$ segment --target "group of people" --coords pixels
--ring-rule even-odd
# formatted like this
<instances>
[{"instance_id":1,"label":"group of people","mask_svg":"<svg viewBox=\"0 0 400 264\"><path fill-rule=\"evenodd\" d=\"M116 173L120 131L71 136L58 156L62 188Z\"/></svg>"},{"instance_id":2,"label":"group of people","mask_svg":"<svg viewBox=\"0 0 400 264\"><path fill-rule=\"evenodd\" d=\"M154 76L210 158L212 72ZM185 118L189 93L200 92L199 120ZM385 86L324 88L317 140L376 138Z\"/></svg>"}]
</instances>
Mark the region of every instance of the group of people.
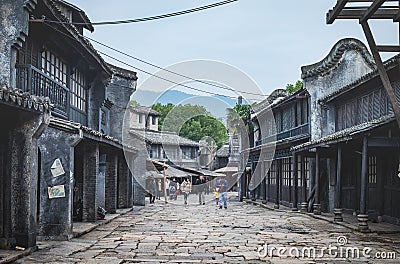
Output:
<instances>
[{"instance_id":1,"label":"group of people","mask_svg":"<svg viewBox=\"0 0 400 264\"><path fill-rule=\"evenodd\" d=\"M173 178L171 182L168 178L166 182L166 192L170 200L177 200L177 197L180 192L183 194L184 201L184 205L188 205L188 197L191 192L198 194L198 199L199 205L205 205L205 195L210 193L210 186L208 181L203 176L199 176L196 180L192 189L192 184L189 180L189 178L185 178L180 184ZM215 181L215 193L216 203L220 209L224 208L227 209L227 197L228 183L225 177L221 177ZM152 179L146 188L146 190L149 194L150 199L150 203L154 203L156 196L159 197L162 191L163 187L159 179L156 183L155 179Z\"/></svg>"}]
</instances>

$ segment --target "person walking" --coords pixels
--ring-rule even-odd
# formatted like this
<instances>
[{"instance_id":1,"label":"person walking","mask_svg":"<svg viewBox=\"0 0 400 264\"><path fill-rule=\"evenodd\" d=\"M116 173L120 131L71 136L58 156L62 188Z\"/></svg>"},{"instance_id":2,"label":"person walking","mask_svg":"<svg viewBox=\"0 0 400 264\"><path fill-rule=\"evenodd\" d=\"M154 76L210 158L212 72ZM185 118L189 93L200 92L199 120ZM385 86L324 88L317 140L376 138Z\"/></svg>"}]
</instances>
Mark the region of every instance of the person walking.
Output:
<instances>
[{"instance_id":1,"label":"person walking","mask_svg":"<svg viewBox=\"0 0 400 264\"><path fill-rule=\"evenodd\" d=\"M154 178L153 178L148 181L147 191L149 195L150 203L151 204L155 202L156 192L156 183Z\"/></svg>"},{"instance_id":2,"label":"person walking","mask_svg":"<svg viewBox=\"0 0 400 264\"><path fill-rule=\"evenodd\" d=\"M185 178L183 182L181 183L181 187L180 187L182 192L184 196L184 204L187 205L187 202L189 194L191 190L191 184L188 179L189 178Z\"/></svg>"},{"instance_id":3,"label":"person walking","mask_svg":"<svg viewBox=\"0 0 400 264\"><path fill-rule=\"evenodd\" d=\"M218 196L219 202L218 200L219 207L221 210L223 205L226 210L227 208L227 195L228 183L224 176L221 177L221 178L217 180L216 185L216 186L218 190Z\"/></svg>"},{"instance_id":4,"label":"person walking","mask_svg":"<svg viewBox=\"0 0 400 264\"><path fill-rule=\"evenodd\" d=\"M196 192L198 193L199 199L199 204L201 205L205 205L205 196L204 191L205 193L205 188L206 180L205 180L203 175L202 175L197 179L196 180L195 184L196 186Z\"/></svg>"},{"instance_id":5,"label":"person walking","mask_svg":"<svg viewBox=\"0 0 400 264\"><path fill-rule=\"evenodd\" d=\"M161 199L162 191L162 186L161 179L158 179L157 182L157 199L159 200Z\"/></svg>"},{"instance_id":6,"label":"person walking","mask_svg":"<svg viewBox=\"0 0 400 264\"><path fill-rule=\"evenodd\" d=\"M166 188L165 186L167 195L169 198L170 192L169 194L170 190L169 192L170 184L170 180L168 179L166 179L166 184L165 182Z\"/></svg>"}]
</instances>

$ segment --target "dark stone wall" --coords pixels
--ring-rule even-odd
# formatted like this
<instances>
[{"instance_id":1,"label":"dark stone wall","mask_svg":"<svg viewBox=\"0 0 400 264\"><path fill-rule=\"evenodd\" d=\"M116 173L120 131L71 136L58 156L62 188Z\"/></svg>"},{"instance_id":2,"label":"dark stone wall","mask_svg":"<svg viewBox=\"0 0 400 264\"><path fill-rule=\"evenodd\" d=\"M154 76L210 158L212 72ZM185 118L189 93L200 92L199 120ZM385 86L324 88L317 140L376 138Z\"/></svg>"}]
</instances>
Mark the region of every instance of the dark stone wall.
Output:
<instances>
[{"instance_id":1,"label":"dark stone wall","mask_svg":"<svg viewBox=\"0 0 400 264\"><path fill-rule=\"evenodd\" d=\"M23 41L28 34L28 19L29 15L28 10L35 7L35 1L15 0L1 0L0 5L0 65L2 65L2 69L0 72L0 84L5 84L12 87L16 87L13 82L14 70L16 49L12 47L13 45L17 46L21 46L21 41ZM28 8L23 8L25 6Z\"/></svg>"},{"instance_id":2,"label":"dark stone wall","mask_svg":"<svg viewBox=\"0 0 400 264\"><path fill-rule=\"evenodd\" d=\"M91 87L88 91L88 127L89 127L94 130L99 131L99 125L100 109L105 99L105 86L104 81L100 80L100 76L91 84Z\"/></svg>"},{"instance_id":3,"label":"dark stone wall","mask_svg":"<svg viewBox=\"0 0 400 264\"><path fill-rule=\"evenodd\" d=\"M136 85L136 80L131 80L127 79L114 75L112 79L110 84L106 87L106 96L113 104L113 105L110 111L110 135L122 141L122 136L123 122L126 108L129 104L131 96L135 89Z\"/></svg>"},{"instance_id":4,"label":"dark stone wall","mask_svg":"<svg viewBox=\"0 0 400 264\"><path fill-rule=\"evenodd\" d=\"M117 182L118 186L118 208L126 208L131 206L128 202L129 194L130 196L129 187L129 170L127 165L125 161L125 157L123 155L119 155L118 158L118 178Z\"/></svg>"},{"instance_id":5,"label":"dark stone wall","mask_svg":"<svg viewBox=\"0 0 400 264\"><path fill-rule=\"evenodd\" d=\"M117 208L117 184L118 162L118 157L115 152L111 151L107 153L106 161L105 182L106 187L105 190L105 209L106 209L108 213L115 213Z\"/></svg>"},{"instance_id":6,"label":"dark stone wall","mask_svg":"<svg viewBox=\"0 0 400 264\"><path fill-rule=\"evenodd\" d=\"M9 126L7 139L3 138L3 140L7 140L7 157L5 160L6 171L7 175L3 175L4 191L5 193L3 217L4 222L3 231L3 235L8 239L7 246L19 245L25 247L31 247L36 245L36 226L37 198L36 194L37 188L38 166L38 147L37 140L49 122L49 114L33 115L30 113L14 110L13 117L7 125Z\"/></svg>"},{"instance_id":7,"label":"dark stone wall","mask_svg":"<svg viewBox=\"0 0 400 264\"><path fill-rule=\"evenodd\" d=\"M39 144L41 160L40 191L40 206L39 229L39 236L43 239L68 239L72 237L72 196L73 182L74 160L74 146L79 140L79 135L75 134L70 134L54 128L48 128L39 140ZM64 185L65 191L65 197L61 198L57 198L49 199L48 188L58 185ZM65 174L54 178L51 172L51 167L55 159L60 159L62 165L64 170Z\"/></svg>"},{"instance_id":8,"label":"dark stone wall","mask_svg":"<svg viewBox=\"0 0 400 264\"><path fill-rule=\"evenodd\" d=\"M96 210L97 206L96 199L96 194L97 180L99 173L99 147L97 143L86 142L84 147L85 151L84 160L83 183L83 212L82 221L96 221Z\"/></svg>"}]
</instances>

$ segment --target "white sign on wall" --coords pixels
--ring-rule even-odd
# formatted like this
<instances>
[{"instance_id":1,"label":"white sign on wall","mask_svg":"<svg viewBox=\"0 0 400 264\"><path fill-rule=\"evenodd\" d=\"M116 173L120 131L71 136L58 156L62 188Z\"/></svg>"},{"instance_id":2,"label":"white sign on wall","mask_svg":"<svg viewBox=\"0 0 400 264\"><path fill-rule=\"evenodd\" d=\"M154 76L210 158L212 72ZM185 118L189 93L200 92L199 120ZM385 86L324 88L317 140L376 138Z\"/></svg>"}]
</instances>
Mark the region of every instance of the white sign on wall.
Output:
<instances>
[{"instance_id":1,"label":"white sign on wall","mask_svg":"<svg viewBox=\"0 0 400 264\"><path fill-rule=\"evenodd\" d=\"M53 165L52 163L51 170L50 168L53 177L61 176L61 175L65 174L65 172L63 168L62 164L59 158L58 157L55 161L54 159Z\"/></svg>"}]
</instances>

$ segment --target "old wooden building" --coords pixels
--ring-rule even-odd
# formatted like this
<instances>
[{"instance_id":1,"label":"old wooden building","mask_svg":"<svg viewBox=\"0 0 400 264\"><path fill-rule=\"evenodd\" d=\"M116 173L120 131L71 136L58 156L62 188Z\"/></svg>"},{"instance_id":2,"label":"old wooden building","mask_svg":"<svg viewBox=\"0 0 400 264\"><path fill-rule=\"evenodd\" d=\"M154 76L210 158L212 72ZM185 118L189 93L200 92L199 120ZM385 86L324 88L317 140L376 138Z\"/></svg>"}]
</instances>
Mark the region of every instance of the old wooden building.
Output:
<instances>
[{"instance_id":1,"label":"old wooden building","mask_svg":"<svg viewBox=\"0 0 400 264\"><path fill-rule=\"evenodd\" d=\"M389 100L369 51L361 41L354 39L342 39L335 44L327 56L317 63L302 68L303 89L290 96L283 94L278 98L267 99L254 107L255 139L255 147L242 152L242 172L241 185L245 187L241 195L248 198L274 202L278 207L280 204L316 214L323 212L334 212L334 221L342 221L342 213L356 214L358 218L360 231L368 231L368 221L384 221L400 224L400 211L395 202L400 198L399 128ZM395 56L384 63L398 103L400 103L399 56ZM274 122L271 127L272 118L262 114L272 112Z\"/></svg>"},{"instance_id":2,"label":"old wooden building","mask_svg":"<svg viewBox=\"0 0 400 264\"><path fill-rule=\"evenodd\" d=\"M198 159L199 143L189 139L180 136L176 133L167 131L159 131L158 126L158 119L160 115L159 113L148 107L140 106L134 106L129 108L130 118L130 135L143 145L144 149L147 153L149 158L163 163L172 164L179 166L193 168L199 168Z\"/></svg>"},{"instance_id":3,"label":"old wooden building","mask_svg":"<svg viewBox=\"0 0 400 264\"><path fill-rule=\"evenodd\" d=\"M285 90L277 89L268 98L253 107L252 121L254 125L254 147L242 152L242 156L243 164L247 158L247 169L241 180L242 190L248 190L240 194L248 198L274 202L278 208L280 204L292 207L297 207L299 203L305 201L305 193L309 185L309 181L308 162L307 158L298 157L294 157L290 149L294 145L309 141L309 97L308 93L304 88L289 96ZM304 167L304 172L297 175L294 171Z\"/></svg>"},{"instance_id":4,"label":"old wooden building","mask_svg":"<svg viewBox=\"0 0 400 264\"><path fill-rule=\"evenodd\" d=\"M357 214L361 231L368 231L367 220L376 221L387 221L399 224L400 210L395 203L400 197L399 156L399 128L395 120L392 107L372 59L364 44L357 40L351 39L345 39L338 42L327 57L319 63L302 68L303 78L307 89L310 93L313 102L312 107L311 141L291 148L300 155L313 155L315 162L315 202L324 211L336 212L336 221L340 221L342 212ZM400 102L399 63L399 56L395 56L384 63L385 68L389 76L398 103Z\"/></svg>"},{"instance_id":5,"label":"old wooden building","mask_svg":"<svg viewBox=\"0 0 400 264\"><path fill-rule=\"evenodd\" d=\"M2 247L11 247L15 245L30 247L35 245L37 236L41 239L68 239L72 237L73 221L97 221L97 207L102 206L111 214L118 208L129 207L137 200L144 200L144 197L135 197L133 188L141 188L135 182L128 167L141 166L133 163L137 152L134 147L122 143L123 119L130 96L136 87L136 73L107 64L87 40L83 36L84 29L94 31L90 21L82 10L64 1L52 0L24 1L6 1L1 2L1 14L6 15L1 20L0 30L3 36L7 36L2 47L0 79L2 97L8 105L1 109L1 115L13 119L8 130L1 131L1 139L5 144L1 144L1 182L0 197L11 197L6 199L0 198L0 238ZM7 158L18 150L23 151L18 161ZM83 22L83 25L72 25L67 22ZM19 190L15 192L8 188L10 184ZM51 102L52 108L50 118L48 102ZM10 88L18 88L17 92Z\"/></svg>"}]
</instances>

